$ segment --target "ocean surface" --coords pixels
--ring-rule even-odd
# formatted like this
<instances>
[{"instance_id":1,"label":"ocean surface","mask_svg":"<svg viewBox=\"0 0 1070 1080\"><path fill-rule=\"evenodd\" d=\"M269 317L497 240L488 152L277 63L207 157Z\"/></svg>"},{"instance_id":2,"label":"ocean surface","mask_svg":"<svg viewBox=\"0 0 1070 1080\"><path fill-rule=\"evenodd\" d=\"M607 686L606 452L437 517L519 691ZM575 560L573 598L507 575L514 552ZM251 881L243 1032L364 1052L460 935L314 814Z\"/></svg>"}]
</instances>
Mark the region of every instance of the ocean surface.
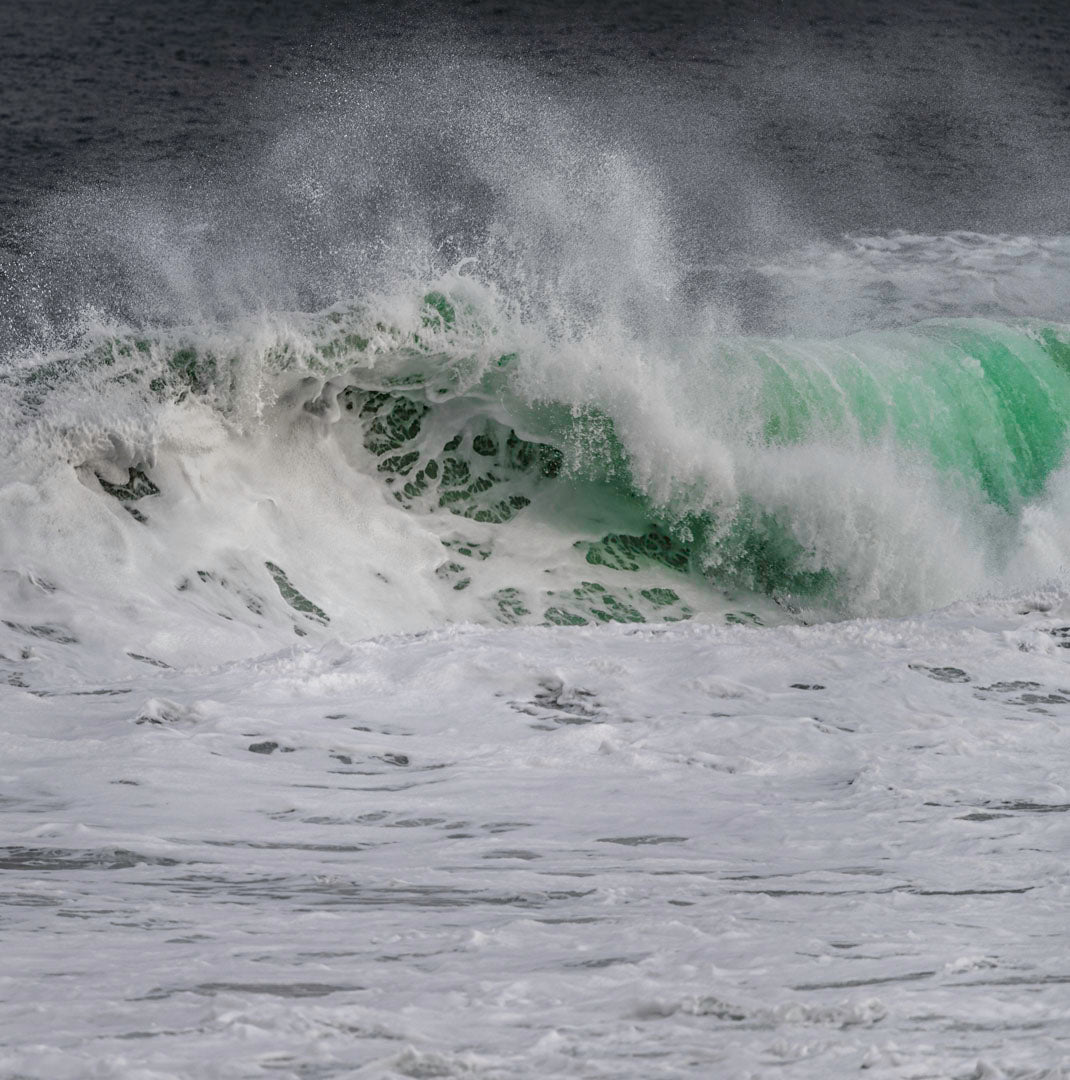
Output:
<instances>
[{"instance_id":1,"label":"ocean surface","mask_svg":"<svg viewBox=\"0 0 1070 1080\"><path fill-rule=\"evenodd\" d=\"M527 4L126 4L5 4L0 17L0 1069L2 1080L704 1078L1047 1080L1070 1077L1070 117L1070 15L1058 4Z\"/></svg>"}]
</instances>

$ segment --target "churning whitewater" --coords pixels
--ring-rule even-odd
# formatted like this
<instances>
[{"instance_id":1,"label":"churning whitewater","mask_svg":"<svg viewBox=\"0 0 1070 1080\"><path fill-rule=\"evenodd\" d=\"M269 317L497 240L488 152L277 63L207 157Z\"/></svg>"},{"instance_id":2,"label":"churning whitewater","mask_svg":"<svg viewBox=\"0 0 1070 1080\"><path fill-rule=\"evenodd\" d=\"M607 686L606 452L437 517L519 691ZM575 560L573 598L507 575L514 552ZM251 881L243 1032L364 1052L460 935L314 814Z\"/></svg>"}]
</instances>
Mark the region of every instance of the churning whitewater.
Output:
<instances>
[{"instance_id":1,"label":"churning whitewater","mask_svg":"<svg viewBox=\"0 0 1070 1080\"><path fill-rule=\"evenodd\" d=\"M94 593L94 619L121 605L119 624L171 634L212 607L238 625L196 629L241 645L326 626L362 635L458 623L580 625L690 619L761 623L907 614L1045 583L1065 565L1070 486L1065 460L1070 408L1070 238L1058 235L887 233L808 241L778 212L752 231L784 235L749 254L688 242L671 176L657 171L652 148L549 101L537 81L460 53L437 66L405 65L297 89L308 98L258 160L183 188L156 180L57 196L28 221L6 314L3 439L9 505L1 544L12 566L30 549L44 581L73 571Z\"/></svg>"},{"instance_id":2,"label":"churning whitewater","mask_svg":"<svg viewBox=\"0 0 1070 1080\"><path fill-rule=\"evenodd\" d=\"M985 592L1042 582L1065 562L1066 439L1070 416L1070 329L1041 320L941 319L825 340L692 334L626 341L598 326L570 336L517 311L492 287L458 272L426 292L335 306L315 315L269 312L232 325L88 331L74 351L19 358L2 375L9 392L11 478L42 485L43 502L18 483L7 490L8 559L29 544L37 555L36 575L48 581L95 556L101 584L136 565L138 592L168 624L216 605L227 621L303 634L332 623L365 634L460 622L578 625L691 619L756 623L915 612ZM71 549L69 529L93 541ZM53 538L57 511L69 520Z\"/></svg>"},{"instance_id":3,"label":"churning whitewater","mask_svg":"<svg viewBox=\"0 0 1070 1080\"><path fill-rule=\"evenodd\" d=\"M1064 1077L1070 1067L1070 960L1065 945L1070 604L1070 306L1070 238L1054 235L895 232L785 245L756 259L711 252L702 268L674 247L672 217L650 169L500 84L477 104L447 105L432 87L395 141L401 78L291 130L243 180L177 193L155 188L58 197L27 228L36 239L0 367L0 859L5 963L0 971L0 1074L35 1078L660 1077ZM450 170L463 178L438 202L427 194ZM761 312L739 301L741 280L763 297Z\"/></svg>"}]
</instances>

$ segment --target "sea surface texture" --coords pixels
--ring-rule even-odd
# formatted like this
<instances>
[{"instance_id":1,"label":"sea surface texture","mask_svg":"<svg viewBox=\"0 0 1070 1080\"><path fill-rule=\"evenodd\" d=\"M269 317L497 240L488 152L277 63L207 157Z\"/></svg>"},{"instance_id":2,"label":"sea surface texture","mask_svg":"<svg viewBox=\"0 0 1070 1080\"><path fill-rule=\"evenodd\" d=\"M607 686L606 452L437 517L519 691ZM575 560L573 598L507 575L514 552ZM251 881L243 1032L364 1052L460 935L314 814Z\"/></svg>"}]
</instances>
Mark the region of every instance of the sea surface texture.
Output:
<instances>
[{"instance_id":1,"label":"sea surface texture","mask_svg":"<svg viewBox=\"0 0 1070 1080\"><path fill-rule=\"evenodd\" d=\"M1070 1074L1070 114L1068 15L1057 5L760 5L414 6L254 3L128 6L64 1L0 13L0 262L0 1077L4 1080L330 1080L334 1078L830 1080L1065 1080Z\"/></svg>"}]
</instances>

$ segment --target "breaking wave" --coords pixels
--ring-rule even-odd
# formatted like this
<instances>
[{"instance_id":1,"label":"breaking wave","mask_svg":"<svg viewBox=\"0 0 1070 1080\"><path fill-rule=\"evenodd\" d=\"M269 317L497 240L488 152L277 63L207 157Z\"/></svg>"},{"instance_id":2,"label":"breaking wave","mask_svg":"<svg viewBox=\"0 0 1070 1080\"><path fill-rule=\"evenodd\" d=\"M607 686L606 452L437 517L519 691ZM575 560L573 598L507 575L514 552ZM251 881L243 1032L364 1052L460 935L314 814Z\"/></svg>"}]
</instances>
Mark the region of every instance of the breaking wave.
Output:
<instances>
[{"instance_id":1,"label":"breaking wave","mask_svg":"<svg viewBox=\"0 0 1070 1080\"><path fill-rule=\"evenodd\" d=\"M332 624L368 633L452 621L569 624L710 618L752 622L908 613L1057 572L1065 558L1065 455L1070 413L1070 328L1051 323L950 319L827 340L679 334L652 342L549 328L461 267L428 288L336 306L317 314L277 313L224 325L151 332L96 327L72 350L26 357L3 372L9 404L4 559L19 580L107 593L155 606L173 627L176 606L247 628L310 634Z\"/></svg>"},{"instance_id":2,"label":"breaking wave","mask_svg":"<svg viewBox=\"0 0 1070 1080\"><path fill-rule=\"evenodd\" d=\"M914 613L980 593L1033 586L1066 565L1070 487L1065 461L1070 409L1070 335L1062 305L1070 263L1066 238L975 234L856 236L696 267L679 254L680 231L654 170L511 74L454 64L412 80L400 69L334 88L243 172L178 191L161 184L57 197L27 228L33 254L16 266L0 402L0 601L8 624L69 638L100 634L170 658L248 654L299 635L408 631L449 622L572 624L700 619L755 623Z\"/></svg>"}]
</instances>

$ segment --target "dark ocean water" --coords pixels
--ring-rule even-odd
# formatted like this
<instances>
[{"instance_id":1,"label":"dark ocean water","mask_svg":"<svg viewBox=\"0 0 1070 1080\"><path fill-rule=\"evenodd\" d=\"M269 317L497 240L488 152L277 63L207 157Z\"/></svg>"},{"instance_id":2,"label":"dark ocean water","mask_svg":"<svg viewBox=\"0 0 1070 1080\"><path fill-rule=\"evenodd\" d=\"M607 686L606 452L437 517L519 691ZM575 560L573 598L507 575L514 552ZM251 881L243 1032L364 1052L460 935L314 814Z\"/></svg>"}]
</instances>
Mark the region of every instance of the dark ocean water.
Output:
<instances>
[{"instance_id":1,"label":"dark ocean water","mask_svg":"<svg viewBox=\"0 0 1070 1080\"><path fill-rule=\"evenodd\" d=\"M487 0L451 5L320 2L136 3L21 0L0 7L0 337L20 339L33 321L62 322L67 308L88 305L126 315L131 282L101 253L130 211L114 207L132 190L137 206L186 199L181 215L195 219L208 198L243 206L220 244L233 250L263 223L271 234L254 257L263 261L307 227L299 221L278 227L280 199L263 184L266 157L310 124L344 124L364 108L363 87L390 81L403 139L413 127L405 87L434 98L437 73L451 70L434 110L476 112L493 81L523 80L525 95L548 104L652 172L676 231L674 241L694 296L714 295L745 312L745 325L781 333L786 327L754 266L815 241L855 234L924 233L1063 234L1070 211L1070 13L1061 3L753 3L497 3ZM418 178L420 203L435 206L444 236L464 233L484 212L480 180L445 151L431 164L410 149L406 169ZM350 245L377 204L375 192L338 196L338 159L352 148L326 137L306 146L308 174L332 154L332 230L303 241L322 250L344 235ZM316 308L337 299L338 289L314 286L309 275L280 302ZM351 134L354 169L389 152L395 132L369 146ZM489 66L504 74L468 78L467 70ZM523 132L523 106L514 121Z\"/></svg>"},{"instance_id":2,"label":"dark ocean water","mask_svg":"<svg viewBox=\"0 0 1070 1080\"><path fill-rule=\"evenodd\" d=\"M179 5L158 0L7 0L0 12L0 228L10 246L13 218L56 189L121 182L146 172L183 173L209 161L237 161L270 136L293 98L294 73L313 79L325 71L355 72L395 56L427 55L445 37L465 49L530 69L547 79L549 93L578 96L649 145L676 179L678 192L723 222L739 209L731 197L745 171L773 179L797 212L823 228L1024 229L1057 225L1068 213L1064 178L1070 159L1070 8L1057 2L977 3L790 2L632 3L505 3L487 0L440 6L323 0L307 3L196 0Z\"/></svg>"}]
</instances>

